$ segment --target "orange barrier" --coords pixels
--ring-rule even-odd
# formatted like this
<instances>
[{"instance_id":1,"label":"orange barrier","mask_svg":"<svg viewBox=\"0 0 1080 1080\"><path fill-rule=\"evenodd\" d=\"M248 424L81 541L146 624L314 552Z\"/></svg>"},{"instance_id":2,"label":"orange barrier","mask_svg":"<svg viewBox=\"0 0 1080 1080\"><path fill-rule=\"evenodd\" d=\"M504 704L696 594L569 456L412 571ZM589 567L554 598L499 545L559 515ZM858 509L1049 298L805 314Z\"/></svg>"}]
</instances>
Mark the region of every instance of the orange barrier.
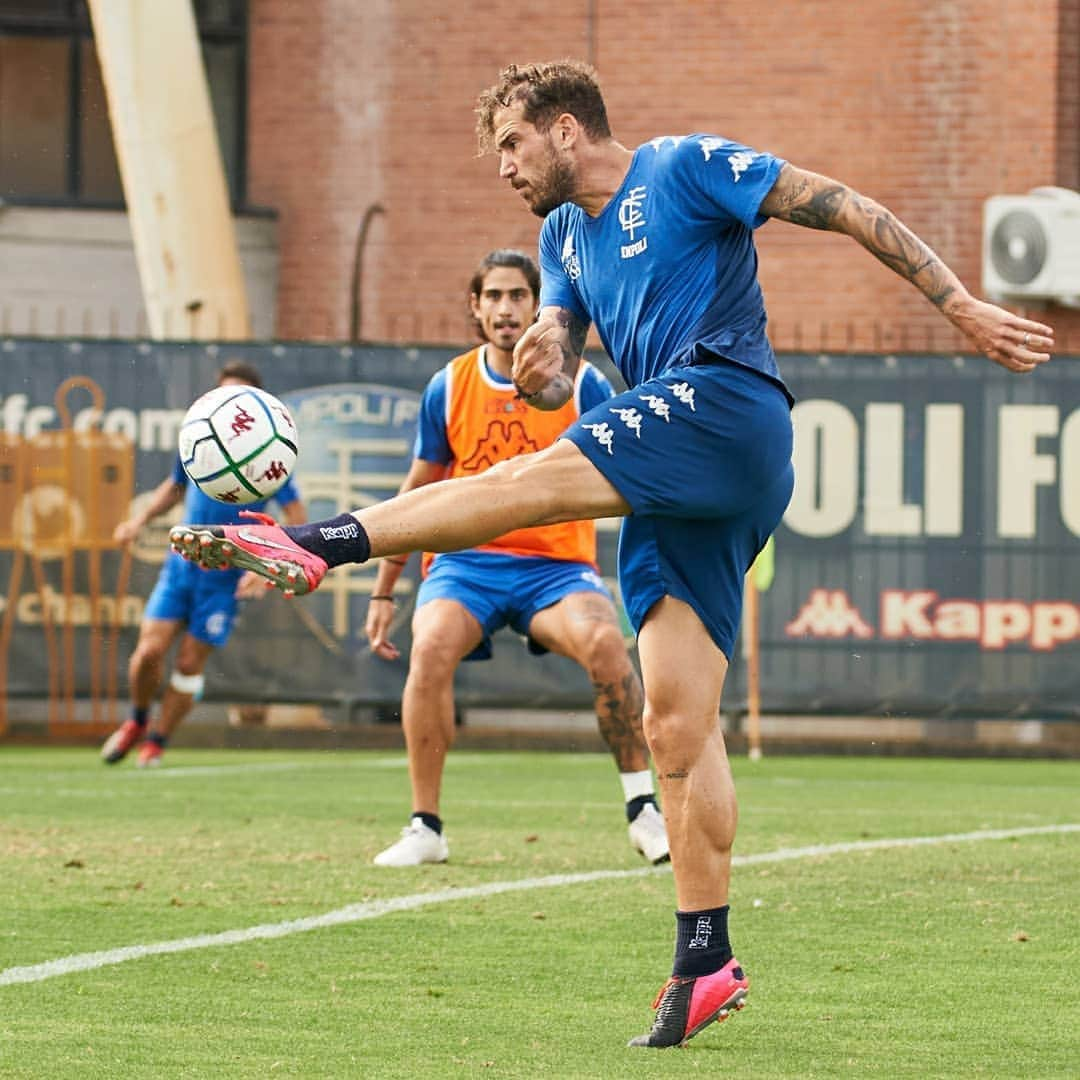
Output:
<instances>
[{"instance_id":1,"label":"orange barrier","mask_svg":"<svg viewBox=\"0 0 1080 1080\"><path fill-rule=\"evenodd\" d=\"M27 560L39 601L48 671L48 725L50 735L88 734L88 726L75 720L76 654L76 607L86 604L89 647L91 726L94 733L103 733L116 724L120 628L131 563L130 553L125 547L121 555L115 595L106 629L102 579L102 553L121 549L112 536L115 526L126 517L134 494L134 445L126 435L102 432L99 425L104 414L104 395L100 387L86 376L74 376L61 383L54 398L62 426L25 439L5 433L0 438L0 550L12 551L12 568L0 634L0 736L8 729L8 657ZM90 393L96 425L75 431L67 398L76 389ZM87 596L76 595L76 558L87 554ZM54 585L47 564L59 563L59 591Z\"/></svg>"}]
</instances>

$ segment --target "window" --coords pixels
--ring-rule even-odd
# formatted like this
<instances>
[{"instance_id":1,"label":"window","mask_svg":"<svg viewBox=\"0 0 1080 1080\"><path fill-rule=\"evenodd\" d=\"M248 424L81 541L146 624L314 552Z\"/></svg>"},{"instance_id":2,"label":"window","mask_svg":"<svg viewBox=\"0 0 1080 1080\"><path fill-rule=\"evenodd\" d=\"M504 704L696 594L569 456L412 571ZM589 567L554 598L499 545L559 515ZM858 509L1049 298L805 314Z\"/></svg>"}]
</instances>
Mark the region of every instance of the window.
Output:
<instances>
[{"instance_id":1,"label":"window","mask_svg":"<svg viewBox=\"0 0 1080 1080\"><path fill-rule=\"evenodd\" d=\"M124 200L114 149L107 103L86 0L0 0L0 198L10 203L122 207ZM247 0L194 0L194 8L225 171L234 207L242 207L246 194L245 152L246 122L246 44Z\"/></svg>"}]
</instances>

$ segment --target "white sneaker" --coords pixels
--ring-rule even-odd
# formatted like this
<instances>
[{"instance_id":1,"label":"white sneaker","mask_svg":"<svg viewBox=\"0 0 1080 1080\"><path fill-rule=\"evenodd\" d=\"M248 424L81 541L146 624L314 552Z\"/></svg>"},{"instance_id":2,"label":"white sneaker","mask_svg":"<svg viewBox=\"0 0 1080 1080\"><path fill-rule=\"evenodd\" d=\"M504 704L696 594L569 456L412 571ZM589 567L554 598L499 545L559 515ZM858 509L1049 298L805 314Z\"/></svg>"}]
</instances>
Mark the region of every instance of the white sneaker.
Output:
<instances>
[{"instance_id":1,"label":"white sneaker","mask_svg":"<svg viewBox=\"0 0 1080 1080\"><path fill-rule=\"evenodd\" d=\"M637 851L653 864L663 863L670 859L668 840L663 818L656 806L648 802L629 826L628 831L631 842Z\"/></svg>"},{"instance_id":2,"label":"white sneaker","mask_svg":"<svg viewBox=\"0 0 1080 1080\"><path fill-rule=\"evenodd\" d=\"M448 860L448 845L445 837L426 826L419 818L413 818L407 827L402 830L400 839L395 843L375 856L373 860L375 865L387 867L407 867L416 866L426 863L440 863Z\"/></svg>"}]
</instances>

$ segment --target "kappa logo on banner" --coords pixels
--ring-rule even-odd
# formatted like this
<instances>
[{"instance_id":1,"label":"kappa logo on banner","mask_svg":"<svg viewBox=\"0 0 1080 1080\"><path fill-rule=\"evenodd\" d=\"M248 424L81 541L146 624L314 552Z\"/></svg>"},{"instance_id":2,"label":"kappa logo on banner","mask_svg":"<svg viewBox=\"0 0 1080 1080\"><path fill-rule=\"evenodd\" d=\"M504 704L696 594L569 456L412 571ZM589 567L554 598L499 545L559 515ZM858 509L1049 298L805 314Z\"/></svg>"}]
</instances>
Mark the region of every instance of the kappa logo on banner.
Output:
<instances>
[{"instance_id":1,"label":"kappa logo on banner","mask_svg":"<svg viewBox=\"0 0 1080 1080\"><path fill-rule=\"evenodd\" d=\"M815 589L784 630L788 637L837 639L846 637L925 642L976 642L983 651L997 651L1013 645L1025 645L1033 651L1047 652L1080 639L1080 605L1067 601L1044 601L943 599L933 590L883 590L879 596L880 619L877 633L844 590Z\"/></svg>"}]
</instances>

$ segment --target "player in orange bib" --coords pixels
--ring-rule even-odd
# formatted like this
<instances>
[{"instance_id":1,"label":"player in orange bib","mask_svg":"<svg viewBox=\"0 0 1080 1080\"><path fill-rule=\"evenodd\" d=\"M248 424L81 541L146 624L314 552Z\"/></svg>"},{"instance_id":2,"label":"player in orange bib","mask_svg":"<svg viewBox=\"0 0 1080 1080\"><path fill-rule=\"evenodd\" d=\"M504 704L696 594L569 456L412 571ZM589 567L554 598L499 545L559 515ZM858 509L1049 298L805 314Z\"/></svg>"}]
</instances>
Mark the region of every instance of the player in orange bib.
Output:
<instances>
[{"instance_id":1,"label":"player in orange bib","mask_svg":"<svg viewBox=\"0 0 1080 1080\"><path fill-rule=\"evenodd\" d=\"M505 624L527 636L531 652L555 652L579 662L591 679L599 728L616 762L622 784L632 845L654 864L668 859L667 835L657 804L642 725L642 690L625 645L612 597L597 572L594 522L576 521L512 531L470 551L424 556L425 577L417 595L410 666L401 704L412 792L412 816L398 841L374 857L375 865L396 867L446 861L449 851L440 814L441 778L454 733L453 679L460 661L491 657L491 635ZM531 409L517 396L510 377L514 346L534 318L539 295L539 269L529 256L514 250L496 250L485 257L471 279L469 304L484 344L454 359L430 380L423 397L413 460L401 492L451 477L475 475L507 459L550 446L581 413L612 396L611 385L597 369L584 362L577 373L574 395L561 409L549 412ZM373 651L387 660L400 655L388 636L394 609L393 590L407 559L381 561L364 626Z\"/></svg>"}]
</instances>

